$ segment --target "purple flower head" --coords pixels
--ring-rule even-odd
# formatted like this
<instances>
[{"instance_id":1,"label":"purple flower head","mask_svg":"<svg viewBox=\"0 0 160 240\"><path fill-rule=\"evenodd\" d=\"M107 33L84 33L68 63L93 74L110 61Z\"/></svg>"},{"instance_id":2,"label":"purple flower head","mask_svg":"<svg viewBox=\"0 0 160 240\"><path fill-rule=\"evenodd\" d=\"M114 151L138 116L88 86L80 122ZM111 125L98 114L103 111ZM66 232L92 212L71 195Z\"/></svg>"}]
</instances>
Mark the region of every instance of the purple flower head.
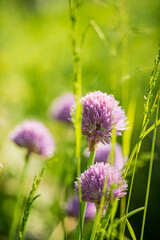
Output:
<instances>
[{"instance_id":1,"label":"purple flower head","mask_svg":"<svg viewBox=\"0 0 160 240\"><path fill-rule=\"evenodd\" d=\"M111 120L112 124L116 130L117 131L117 135L121 135L121 131L125 130L126 128L127 120L126 122L127 118L124 111L120 105L119 107L119 101L116 101L113 95L109 94L111 95L108 95L108 99L107 106L108 110L111 111Z\"/></svg>"},{"instance_id":2,"label":"purple flower head","mask_svg":"<svg viewBox=\"0 0 160 240\"><path fill-rule=\"evenodd\" d=\"M59 121L68 122L69 124L71 116L70 115L70 111L71 107L74 103L74 97L72 93L70 92L68 92L59 97L55 100L53 102L51 108L51 117L54 119L61 120Z\"/></svg>"},{"instance_id":3,"label":"purple flower head","mask_svg":"<svg viewBox=\"0 0 160 240\"><path fill-rule=\"evenodd\" d=\"M78 196L75 196L69 200L67 206L67 211L69 216L77 217L78 219L79 213L79 201ZM88 219L94 219L96 210L94 203L88 202L86 207L85 218Z\"/></svg>"},{"instance_id":4,"label":"purple flower head","mask_svg":"<svg viewBox=\"0 0 160 240\"><path fill-rule=\"evenodd\" d=\"M98 143L102 141L103 144L110 143L110 139L111 133L113 126L116 130L118 135L120 135L121 131L125 129L126 121L126 117L124 111L120 106L118 106L119 102L115 100L113 96L112 95L108 95L99 91L94 91L96 92L91 92L81 99L82 104L83 108L82 121L82 134L86 135L88 143L89 149L91 151L93 151ZM75 106L73 106L72 111L72 115L75 110Z\"/></svg>"},{"instance_id":5,"label":"purple flower head","mask_svg":"<svg viewBox=\"0 0 160 240\"><path fill-rule=\"evenodd\" d=\"M10 139L18 145L18 146L27 148L28 151L31 152L37 153L45 157L50 157L53 155L55 148L53 139L50 133L46 127L41 122L34 120L26 120L21 124L15 127L15 128L13 131L10 136Z\"/></svg>"},{"instance_id":6,"label":"purple flower head","mask_svg":"<svg viewBox=\"0 0 160 240\"><path fill-rule=\"evenodd\" d=\"M102 163L97 163L95 164L90 166L85 172L81 174L80 179L79 179L81 183L81 190L82 200L87 202L91 202L95 203L96 208L99 209L100 204L102 196L103 188L105 180L106 177L107 179L107 184L105 196L105 205L107 206L110 201L113 195L114 199L118 199L126 194L127 187L127 183L126 181L122 179L121 174L116 168L107 163L106 164ZM78 181L76 181L75 184L75 188L78 193Z\"/></svg>"},{"instance_id":7,"label":"purple flower head","mask_svg":"<svg viewBox=\"0 0 160 240\"><path fill-rule=\"evenodd\" d=\"M109 144L103 145L105 144L100 143L98 146L98 147L95 154L95 161L93 162L97 163L95 162L100 162L107 163L109 161L109 157L112 147L111 143ZM119 144L115 144L115 155L114 164L115 168L118 168L116 169L120 170L122 169L125 162L123 158L121 146ZM85 149L84 155L87 157L89 157L89 150L87 149Z\"/></svg>"}]
</instances>

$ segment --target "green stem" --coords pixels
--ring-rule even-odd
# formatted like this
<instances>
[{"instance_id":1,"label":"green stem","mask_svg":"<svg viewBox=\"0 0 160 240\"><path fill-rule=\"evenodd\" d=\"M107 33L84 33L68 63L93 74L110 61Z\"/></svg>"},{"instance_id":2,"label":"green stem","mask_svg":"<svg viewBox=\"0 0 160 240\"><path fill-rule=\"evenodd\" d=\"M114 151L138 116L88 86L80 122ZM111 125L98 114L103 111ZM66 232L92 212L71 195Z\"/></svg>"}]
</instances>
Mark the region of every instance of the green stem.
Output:
<instances>
[{"instance_id":1,"label":"green stem","mask_svg":"<svg viewBox=\"0 0 160 240\"><path fill-rule=\"evenodd\" d=\"M87 167L89 167L94 164L95 152L97 151L94 149L95 150L91 151L89 156L88 161Z\"/></svg>"},{"instance_id":2,"label":"green stem","mask_svg":"<svg viewBox=\"0 0 160 240\"><path fill-rule=\"evenodd\" d=\"M105 232L107 228L112 214L112 209L111 211L112 207L110 207L110 212L108 212L108 216L106 220L105 226L104 227L104 231L102 232L100 240L103 240L105 233ZM109 208L109 204L108 207L107 208ZM110 203L110 205L111 205L111 204ZM107 210L108 210L109 209L107 209Z\"/></svg>"},{"instance_id":3,"label":"green stem","mask_svg":"<svg viewBox=\"0 0 160 240\"><path fill-rule=\"evenodd\" d=\"M133 185L136 169L137 161L139 153L141 147L142 141L144 137L146 132L146 128L148 124L151 114L151 113L148 115L149 108L151 99L151 94L153 90L151 87L152 86L152 82L151 81L149 86L150 94L145 103L145 110L144 116L142 124L142 127L140 132L139 139L134 149L135 149L136 156L135 158L134 167L131 180L129 195L127 205L126 212L126 216L127 216L129 208L131 198L132 188L133 190ZM122 235L122 239L123 239L125 232L126 222L127 218L125 218L123 230ZM151 80L154 75L154 71L157 71L156 68L155 68L151 76ZM156 102L154 100L154 103L152 107L152 109ZM157 116L156 123L158 118ZM126 177L126 174L123 175ZM157 95L156 98L154 99L157 99ZM129 162L131 163L130 159ZM146 109L147 109L148 109L147 112ZM156 66L157 68L157 65Z\"/></svg>"},{"instance_id":4,"label":"green stem","mask_svg":"<svg viewBox=\"0 0 160 240\"><path fill-rule=\"evenodd\" d=\"M125 215L126 203L126 196L125 196L121 199L120 204L120 218L121 218ZM119 236L120 240L123 240L122 231L123 233L123 222L121 222L120 225L120 231Z\"/></svg>"},{"instance_id":5,"label":"green stem","mask_svg":"<svg viewBox=\"0 0 160 240\"><path fill-rule=\"evenodd\" d=\"M158 98L157 109L155 123L155 128L153 134L153 139L152 143L151 156L149 169L148 178L147 188L146 192L145 205L143 217L141 232L141 235L140 240L143 240L144 231L145 223L147 208L149 196L150 186L151 181L152 169L154 157L155 139L156 141L156 126L157 128L156 123L158 118L159 104L159 100Z\"/></svg>"},{"instance_id":6,"label":"green stem","mask_svg":"<svg viewBox=\"0 0 160 240\"><path fill-rule=\"evenodd\" d=\"M125 179L127 175L129 169L133 159L138 147L138 142L133 149L129 159L127 163L126 167L123 174L123 178ZM160 124L160 119L155 122L157 123L154 123L151 127L147 129L142 137L142 141L155 127L156 124L157 128Z\"/></svg>"},{"instance_id":7,"label":"green stem","mask_svg":"<svg viewBox=\"0 0 160 240\"><path fill-rule=\"evenodd\" d=\"M75 236L75 240L79 240L82 239L82 233L84 222L86 207L87 203L85 202L81 202L80 206L81 206L78 220L78 224L76 230ZM88 165L88 167L94 163L95 153L96 150L94 148L94 150L90 152L90 156L89 157L87 167Z\"/></svg>"},{"instance_id":8,"label":"green stem","mask_svg":"<svg viewBox=\"0 0 160 240\"><path fill-rule=\"evenodd\" d=\"M81 98L82 73L81 68L80 44L78 40L77 34L78 14L78 2L75 0L68 0L69 4L70 17L71 25L71 38L72 46L73 66L73 89L75 100L76 107L75 116L75 120L74 125L75 129L76 147L75 152L77 164L77 174L78 178L80 177L81 169L81 160L80 156L81 148L81 122L82 108L80 100ZM79 237L81 236L82 228L83 228L82 223L83 215L82 217L81 212L85 211L85 206L82 205L81 194L81 186L80 181L78 181L79 193L79 223L77 227L77 229Z\"/></svg>"},{"instance_id":9,"label":"green stem","mask_svg":"<svg viewBox=\"0 0 160 240\"><path fill-rule=\"evenodd\" d=\"M110 239L111 238L112 240L112 236L111 235L113 226L114 220L117 210L119 201L114 201L113 204L113 206L111 210L111 216L110 225L108 231L108 238Z\"/></svg>"},{"instance_id":10,"label":"green stem","mask_svg":"<svg viewBox=\"0 0 160 240\"><path fill-rule=\"evenodd\" d=\"M96 233L99 220L99 213L96 209L96 212L93 225L91 236L90 240L94 240L95 238Z\"/></svg>"},{"instance_id":11,"label":"green stem","mask_svg":"<svg viewBox=\"0 0 160 240\"><path fill-rule=\"evenodd\" d=\"M15 237L18 226L20 220L21 214L21 210L23 209L21 209L24 196L24 190L26 179L28 167L30 152L27 152L25 159L25 163L21 177L20 182L19 189L17 197L17 199L14 211L11 225L9 233L9 237L8 240L13 240Z\"/></svg>"},{"instance_id":12,"label":"green stem","mask_svg":"<svg viewBox=\"0 0 160 240\"><path fill-rule=\"evenodd\" d=\"M56 158L50 158L47 163L42 169L39 175L35 175L30 193L26 202L25 208L24 210L23 217L19 233L19 240L24 240L25 234L26 225L29 217L29 215L31 211L33 203L40 195L36 195L35 197L35 194L40 183L45 172L51 165L55 160L56 162Z\"/></svg>"},{"instance_id":13,"label":"green stem","mask_svg":"<svg viewBox=\"0 0 160 240\"><path fill-rule=\"evenodd\" d=\"M117 221L116 225L118 226L120 224L125 220L126 217L127 219L139 212L144 210L144 207L140 207L140 208L134 210L130 212L126 215L125 215Z\"/></svg>"},{"instance_id":14,"label":"green stem","mask_svg":"<svg viewBox=\"0 0 160 240\"><path fill-rule=\"evenodd\" d=\"M143 138L147 136L155 127L156 126L160 125L160 119L155 122L157 123L155 123L149 128L148 128L144 134Z\"/></svg>"},{"instance_id":15,"label":"green stem","mask_svg":"<svg viewBox=\"0 0 160 240\"><path fill-rule=\"evenodd\" d=\"M134 167L133 171L132 176L130 187L128 200L127 205L126 212L126 216L127 216L129 209L129 208L131 197L133 185L135 175L137 162L139 152L141 145L141 140L138 145L137 152L136 151L136 156L135 160ZM123 239L125 232L126 223L127 217L125 217L123 229L122 234L122 239Z\"/></svg>"},{"instance_id":16,"label":"green stem","mask_svg":"<svg viewBox=\"0 0 160 240\"><path fill-rule=\"evenodd\" d=\"M132 175L130 187L128 200L127 205L126 212L126 216L127 216L129 208L131 198L132 188L133 190L133 185L136 169L137 161L139 153L141 147L142 141L144 137L146 132L146 128L148 124L151 114L151 112L148 117L148 113L151 99L151 97L153 89L151 89L152 82L150 82L150 84L149 89L151 93L150 94L145 103L145 108L145 112L142 124L142 127L140 132L139 139L134 149L135 149L136 156L135 158L134 167ZM125 232L126 222L127 218L125 218L124 225L122 233L122 239L123 239ZM157 64L151 76L151 80L153 78L155 70L157 73ZM156 101L154 101L154 103L152 107L152 109L154 105L155 106ZM158 115L155 123L155 127L157 121L158 117ZM125 172L124 177L126 177L126 173ZM132 160L133 158L134 153L132 156ZM147 108L148 110L147 112L146 110ZM157 99L157 95L156 98L154 99ZM131 163L130 159L129 162ZM159 61L159 58L158 59Z\"/></svg>"}]
</instances>

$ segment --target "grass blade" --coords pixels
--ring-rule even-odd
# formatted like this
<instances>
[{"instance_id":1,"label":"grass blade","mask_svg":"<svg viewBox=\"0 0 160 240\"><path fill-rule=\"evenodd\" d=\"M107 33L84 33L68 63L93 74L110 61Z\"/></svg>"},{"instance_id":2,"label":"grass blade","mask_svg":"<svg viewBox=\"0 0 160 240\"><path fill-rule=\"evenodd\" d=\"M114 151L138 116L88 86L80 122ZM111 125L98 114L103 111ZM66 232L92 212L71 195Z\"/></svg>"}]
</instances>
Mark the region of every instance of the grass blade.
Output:
<instances>
[{"instance_id":1,"label":"grass blade","mask_svg":"<svg viewBox=\"0 0 160 240\"><path fill-rule=\"evenodd\" d=\"M138 213L139 212L144 210L144 207L139 207L141 208L138 208L134 210L127 214L127 216L124 216L118 220L116 224L118 225L126 219L124 218L128 218Z\"/></svg>"},{"instance_id":2,"label":"grass blade","mask_svg":"<svg viewBox=\"0 0 160 240\"><path fill-rule=\"evenodd\" d=\"M142 142L145 131L148 124L151 116L154 110L155 102L154 100L153 105L154 106L151 106L153 97L153 91L156 85L156 83L158 76L158 69L160 61L160 48L158 51L158 54L155 60L154 68L151 75L149 83L149 88L147 92L145 97L144 110L144 116L140 133L139 138L137 143L136 154L135 160L134 167L132 175L130 187L129 194L126 211L126 215L127 215L129 208L131 197L133 185L136 170L136 166L138 157ZM125 228L126 222L125 220L123 229L122 238L123 238L125 232ZM157 97L156 95L156 97L155 100ZM130 160L129 161L130 163Z\"/></svg>"},{"instance_id":3,"label":"grass blade","mask_svg":"<svg viewBox=\"0 0 160 240\"><path fill-rule=\"evenodd\" d=\"M43 175L45 172L51 165L56 159L54 158L50 158L52 159L49 159L48 163L43 167L39 175L34 177L34 179L31 191L30 192L29 196L27 200L24 212L21 226L19 234L19 240L23 240L24 238L26 226L33 203L40 195L39 194L35 196L35 193L42 179Z\"/></svg>"},{"instance_id":4,"label":"grass blade","mask_svg":"<svg viewBox=\"0 0 160 240\"><path fill-rule=\"evenodd\" d=\"M81 146L81 119L82 109L80 100L81 98L81 88L82 82L81 63L80 48L80 44L77 39L77 13L79 5L77 1L75 0L68 0L69 4L70 15L71 25L71 36L72 46L73 66L73 89L75 100L76 107L75 116L75 121L74 125L75 129L76 147L75 152L77 164L77 175L79 178L81 171L81 160L80 156ZM81 190L81 185L79 180L79 210L80 208L79 215L79 223L76 230L76 238L80 239L81 238L82 230L82 212L84 211L85 207L85 205L82 210ZM78 238L77 237L78 234Z\"/></svg>"},{"instance_id":5,"label":"grass blade","mask_svg":"<svg viewBox=\"0 0 160 240\"><path fill-rule=\"evenodd\" d=\"M143 217L141 232L141 235L140 240L143 240L144 231L145 223L146 216L148 203L149 196L150 186L151 181L152 169L154 157L155 139L156 141L156 126L157 128L156 123L158 118L159 106L159 99L158 97L157 108L155 122L155 128L153 134L152 148L151 152L151 156L149 169L148 178L147 187L146 194L145 203L145 207Z\"/></svg>"},{"instance_id":6,"label":"grass blade","mask_svg":"<svg viewBox=\"0 0 160 240\"><path fill-rule=\"evenodd\" d=\"M136 240L136 237L133 229L131 225L128 220L127 218L126 220L127 226L131 236L133 240Z\"/></svg>"}]
</instances>

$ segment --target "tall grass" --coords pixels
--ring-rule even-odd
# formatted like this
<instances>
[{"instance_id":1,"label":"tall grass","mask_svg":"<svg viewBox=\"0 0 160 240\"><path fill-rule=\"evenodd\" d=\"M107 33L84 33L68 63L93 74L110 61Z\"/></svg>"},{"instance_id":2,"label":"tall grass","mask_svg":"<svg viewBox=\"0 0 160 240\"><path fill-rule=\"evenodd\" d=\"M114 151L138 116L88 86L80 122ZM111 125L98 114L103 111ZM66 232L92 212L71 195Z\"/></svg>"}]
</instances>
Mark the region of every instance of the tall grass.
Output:
<instances>
[{"instance_id":1,"label":"tall grass","mask_svg":"<svg viewBox=\"0 0 160 240\"><path fill-rule=\"evenodd\" d=\"M156 124L158 119L159 107L159 97L160 97L158 93L157 106L155 121L155 126L153 134L152 147L151 152L151 156L149 169L148 178L147 187L146 194L145 203L145 207L144 211L142 224L141 235L140 240L143 240L144 231L145 223L146 216L148 203L149 195L151 180L152 169L154 157L154 151L156 138L156 134L157 126ZM159 91L158 92L159 94Z\"/></svg>"},{"instance_id":2,"label":"tall grass","mask_svg":"<svg viewBox=\"0 0 160 240\"><path fill-rule=\"evenodd\" d=\"M76 144L77 173L78 178L81 172L80 154L81 142L81 115L82 111L80 102L81 92L81 67L80 46L83 46L89 26L93 27L93 28L101 40L104 42L105 46L108 44L104 34L103 33L100 28L94 20L90 20L82 36L81 42L78 42L76 32L78 15L77 15L80 3L76 1L69 0L70 14L72 34L72 41L73 63L73 70L74 76L73 87L75 96L76 108L76 114L74 126L75 126ZM125 167L124 172L124 178L125 178L133 160L134 155L136 155L134 163L134 167L132 171L132 175L126 211L125 216L123 216L125 207L125 197L121 205L121 216L124 220L121 222L120 237L122 240L124 237L126 223L133 239L135 235L131 225L127 219L131 197L137 162L143 138L145 137L146 133L146 129L148 125L150 119L155 109L156 99L153 102L153 92L155 88L158 75L159 57L160 57L159 52L157 57L155 61L155 65L151 76L149 84L149 88L145 97L144 114L141 131L140 132L139 139ZM134 111L129 113L131 124L131 129L128 134L124 134L123 141L123 153L126 159L128 158L130 150L130 145L132 129L134 124L135 102L131 101L128 108ZM84 218L86 204L83 205L81 199L81 187L79 181L79 198L80 208L78 224L75 236L75 239L82 239L82 234ZM101 229L102 232L101 237L102 240L109 223L112 226L117 207L113 201L110 207L110 211L107 211L108 215L106 222ZM96 214L92 230L91 239L95 239L97 228L101 220L101 214L103 207L104 202L103 195L101 202L100 211L97 211ZM125 10L124 6L122 2L120 2L119 9L123 11L121 11L121 19L124 25L122 26L121 31L122 41L125 37L126 33L126 25L127 19ZM122 55L125 59L125 64L122 68L122 75L128 73L127 64L127 48L125 43L122 50ZM125 90L123 93L123 102L127 105L126 103L128 99L128 94ZM105 191L105 186L107 183L107 178L104 185L104 193ZM109 232L109 238L110 236L112 227L110 227ZM146 211L147 204L146 202L145 207L144 216ZM112 160L114 157L114 151L112 151ZM124 82L122 89L126 89ZM158 120L158 116L155 123L155 128ZM143 222L142 229L143 233L143 228L145 216ZM154 154L152 150L152 160ZM93 162L95 157L91 157ZM148 194L147 192L146 199L147 199Z\"/></svg>"},{"instance_id":3,"label":"tall grass","mask_svg":"<svg viewBox=\"0 0 160 240\"><path fill-rule=\"evenodd\" d=\"M25 236L25 233L26 227L29 217L34 201L40 196L40 194L36 195L35 194L41 181L43 176L46 171L46 170L58 159L54 157L54 158L49 159L46 165L42 168L41 172L37 175L35 175L33 182L32 188L29 194L28 198L26 202L24 211L22 221L20 228L19 235L19 240L23 240Z\"/></svg>"},{"instance_id":4,"label":"tall grass","mask_svg":"<svg viewBox=\"0 0 160 240\"><path fill-rule=\"evenodd\" d=\"M8 238L9 240L13 240L15 238L17 231L17 230L20 220L22 212L23 202L24 197L25 193L25 186L27 175L29 163L29 158L30 154L28 151L25 158L25 163L24 168L23 168L21 177L20 184L17 196L17 199L15 207L13 216Z\"/></svg>"},{"instance_id":5,"label":"tall grass","mask_svg":"<svg viewBox=\"0 0 160 240\"><path fill-rule=\"evenodd\" d=\"M136 147L137 145L135 153L136 154L133 171L132 174L131 182L130 186L128 199L126 211L126 216L128 213L129 208L131 197L131 196L133 185L136 169L137 162L139 153L144 135L148 124L151 116L152 115L154 110L155 110L155 107L157 96L155 98L153 102L153 92L156 86L158 75L158 69L160 61L160 49L156 58L155 60L154 67L154 68L151 75L149 83L149 88L147 92L145 97L144 110L144 115L141 129L138 142L137 141ZM124 224L122 236L123 237L125 232L126 220L127 219L126 217ZM132 154L128 162L128 165L129 165L133 159ZM125 177L128 170L128 167L127 165L124 174Z\"/></svg>"},{"instance_id":6,"label":"tall grass","mask_svg":"<svg viewBox=\"0 0 160 240\"><path fill-rule=\"evenodd\" d=\"M70 15L71 25L71 39L72 45L73 65L73 92L74 92L76 108L75 113L75 123L74 121L75 134L76 144L75 153L77 164L77 175L79 178L81 171L81 155L80 157L81 149L81 119L82 109L80 100L81 98L81 91L82 79L81 66L80 45L77 34L77 32L78 10L80 2L76 0L68 0L69 4ZM79 180L79 217L77 229L76 234L76 239L80 239L81 237L82 232L84 215L86 206L83 204L82 206L81 193L81 185Z\"/></svg>"},{"instance_id":7,"label":"tall grass","mask_svg":"<svg viewBox=\"0 0 160 240\"><path fill-rule=\"evenodd\" d=\"M75 152L77 168L77 178L81 173L81 152L83 151L81 131L82 109L80 100L82 93L82 51L85 45L91 48L85 52L85 61L91 53L96 60L89 59L90 63L86 66L85 70L87 75L86 80L89 80L95 73L101 75L105 86L97 81L96 85L104 91L111 90L112 95L118 93L122 101L122 106L126 109L129 123L129 130L123 132L122 143L123 156L127 160L122 171L123 177L129 179L131 173L131 182L129 191L128 202L126 197L122 198L120 202L113 199L107 207L106 215L102 214L104 203L105 192L107 183L106 177L99 211L96 212L94 223L84 224L86 203L82 201L81 194L81 185L79 180L79 216L76 231L70 234L75 240L98 239L102 240L104 239L113 240L118 238L125 239L125 228L128 227L132 239L136 239L136 234L130 223L130 218L144 210L141 231L141 240L143 239L148 205L155 146L157 128L160 124L160 120L158 120L159 102L159 84L157 84L158 71L160 60L160 50L157 56L152 74L150 79L148 92L145 97L143 120L138 140L130 155L132 135L135 130L137 125L134 121L136 110L137 99L130 91L130 79L132 75L129 68L128 35L134 31L137 33L141 31L140 27L134 30L129 26L127 12L127 6L130 2L122 0L112 1L91 0L87 1L79 0L68 0L70 17L71 31L71 40L73 64L73 89L76 107L74 124L75 134ZM47 11L40 3L32 20L26 15L22 18L13 16L14 22L10 17L10 12L6 10L7 14L1 18L9 19L9 25L14 31L15 38L11 42L15 49L12 54L12 49L6 50L9 45L8 39L12 39L11 35L2 28L2 38L6 39L6 44L2 45L2 59L4 54L7 59L11 58L13 65L11 69L15 69L17 60L15 56L17 42L25 42L25 37L27 40L27 31L34 35L31 37L28 47L35 41L31 49L27 54L31 55L29 59L25 59L23 64L19 61L20 68L15 75L21 79L27 87L27 94L32 96L30 102L31 105L24 115L29 113L32 116L36 114L44 117L44 111L56 91L64 91L68 86L68 72L69 67L66 63L68 55L64 60L60 57L60 61L64 61L63 71L64 75L58 71L53 70L53 60L57 62L57 57L43 53L58 45L53 45L53 40L47 39L47 35L42 41L43 47L41 45L41 41L37 41L39 37L34 28L37 24L37 15L41 22L42 27L40 31L51 36L51 27L55 36L59 28L52 25L55 19L47 21L52 18L44 17ZM133 186L138 164L142 141L153 130L153 135L147 186L144 206L129 212ZM38 175L35 176L25 207L19 233L19 239L24 239L27 225L34 202L39 196L36 192L45 172L52 164L56 158L50 160ZM22 177L22 182L18 196L10 232L9 240L13 240L16 234L18 224L21 218L21 200L24 194L24 181L26 174L27 164ZM72 168L69 174L73 176L66 187L64 177L58 176L64 187L65 191L64 202L73 189L73 183L71 183L75 173ZM59 78L64 79L64 86L57 87L52 92L50 89L51 79L57 75ZM114 164L116 137L113 132L112 137L112 148L110 158L110 162ZM9 95L10 91L4 90L5 84L0 83L2 97L4 94L5 109L7 105L7 94ZM82 3L87 4L88 11L93 10L97 18L93 19L93 14L85 13L81 7ZM35 46L39 45L44 50L39 53L43 54L39 63ZM95 151L91 151L88 161L88 167L94 163ZM150 71L151 67L139 66L138 70L133 71L133 73L145 70ZM3 76L10 63L5 59L3 63L5 71L1 79L5 82ZM81 28L87 18L88 23L80 37ZM151 117L155 113L155 123L149 127ZM90 234L89 226L92 226L90 238L85 237L85 230ZM96 39L90 39L90 30L96 35ZM21 113L23 105L28 104L28 96L25 102L19 107ZM95 43L97 36L99 39L100 49ZM18 52L17 57L24 50L22 45ZM101 13L105 14L107 19L105 23ZM26 22L27 17L31 23L29 28ZM89 86L84 82L84 91L89 90L86 86ZM84 18L82 22L78 22L81 17L83 12ZM68 28L67 24L62 23L62 28ZM64 235L65 239L70 239L70 235L65 235L67 230ZM62 32L57 41L65 36ZM17 96L20 95L16 93L17 103L21 102ZM42 108L37 108L37 102L42 105ZM120 217L117 217L117 212L120 207ZM64 221L61 218L64 230L66 226ZM56 217L60 220L61 214L57 213ZM32 83L25 83L28 77ZM2 204L2 214L6 203ZM106 62L105 69L100 66ZM17 108L14 107L11 113L12 115ZM62 3L57 3L59 9ZM68 172L63 169L62 174ZM109 30L106 33L106 24ZM47 75L45 70L50 69ZM45 62L49 57L51 61ZM42 19L39 18L42 11ZM23 38L17 38L23 34ZM135 43L139 39L135 37ZM94 88L94 84L88 85ZM13 99L15 94L11 92ZM67 151L69 145L65 145ZM109 13L111 19L107 18ZM141 86L138 82L137 88ZM63 154L64 158L69 156ZM108 74L107 79L103 78ZM47 77L49 82L46 85ZM95 4L93 9L91 4ZM25 76L20 76L21 72ZM139 58L134 57L135 61ZM66 20L66 14L63 19ZM98 11L102 8L102 12ZM62 49L60 53L64 53ZM88 229L84 229L86 225ZM106 54L106 59L103 50Z\"/></svg>"}]
</instances>

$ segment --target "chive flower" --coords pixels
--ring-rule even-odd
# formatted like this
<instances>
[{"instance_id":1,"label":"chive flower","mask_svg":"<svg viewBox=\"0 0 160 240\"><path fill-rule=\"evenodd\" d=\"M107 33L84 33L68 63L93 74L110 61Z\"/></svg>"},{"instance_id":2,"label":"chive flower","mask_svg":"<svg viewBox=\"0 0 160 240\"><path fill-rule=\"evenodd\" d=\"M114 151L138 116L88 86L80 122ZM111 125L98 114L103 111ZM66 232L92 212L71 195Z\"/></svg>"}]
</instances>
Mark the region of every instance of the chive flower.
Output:
<instances>
[{"instance_id":1,"label":"chive flower","mask_svg":"<svg viewBox=\"0 0 160 240\"><path fill-rule=\"evenodd\" d=\"M115 100L114 96L112 95L107 95L107 93L103 93L99 91L94 91L96 92L92 92L88 93L85 97L82 97L81 101L83 109L82 118L82 135L86 135L88 144L89 150L92 151L96 148L96 146L100 141L104 144L109 144L110 142L110 138L112 130L114 127L116 129L117 135L120 135L122 131L126 129L126 119L127 119L124 111L120 105L119 107L119 102ZM73 118L74 114L76 106L72 106L72 116Z\"/></svg>"},{"instance_id":2,"label":"chive flower","mask_svg":"<svg viewBox=\"0 0 160 240\"><path fill-rule=\"evenodd\" d=\"M21 124L16 126L12 133L10 135L10 139L16 144L20 147L23 147L27 149L29 153L33 152L41 155L45 157L51 157L53 154L55 150L54 141L50 133L43 123L40 122L35 120L26 120Z\"/></svg>"},{"instance_id":3,"label":"chive flower","mask_svg":"<svg viewBox=\"0 0 160 240\"><path fill-rule=\"evenodd\" d=\"M98 146L97 150L96 150L94 163L101 162L105 163L109 162L110 159L109 159L112 147L111 143L109 144L103 145L105 144L100 143ZM118 168L116 169L121 170L123 168L125 161L122 154L122 150L121 146L117 143L116 142L114 152L115 156L114 163L115 168ZM89 150L87 149L85 149L84 154L87 157L89 157Z\"/></svg>"},{"instance_id":4,"label":"chive flower","mask_svg":"<svg viewBox=\"0 0 160 240\"><path fill-rule=\"evenodd\" d=\"M67 211L69 216L77 217L78 219L79 213L79 200L78 196L74 196L73 198L69 199L68 203L67 204ZM94 203L88 202L86 207L85 218L86 219L92 219L90 220L94 219L96 210Z\"/></svg>"},{"instance_id":5,"label":"chive flower","mask_svg":"<svg viewBox=\"0 0 160 240\"><path fill-rule=\"evenodd\" d=\"M107 178L107 182L105 194L105 198L104 207L106 206L107 207L112 198L113 199L115 200L123 197L126 193L127 187L127 183L126 181L122 179L121 174L115 167L107 163L106 164L102 163L97 163L95 164L90 166L85 172L81 174L80 178L75 183L75 189L77 193L78 191L78 181L80 181L81 185L81 191L82 201L90 202L94 203L97 209L98 210L100 206L101 199L103 194L103 189L105 181Z\"/></svg>"},{"instance_id":6,"label":"chive flower","mask_svg":"<svg viewBox=\"0 0 160 240\"><path fill-rule=\"evenodd\" d=\"M65 93L53 101L51 108L51 115L52 119L55 119L60 121L69 123L71 122L70 119L71 118L70 115L71 106L74 104L74 95L70 92L66 92L68 93Z\"/></svg>"}]
</instances>

